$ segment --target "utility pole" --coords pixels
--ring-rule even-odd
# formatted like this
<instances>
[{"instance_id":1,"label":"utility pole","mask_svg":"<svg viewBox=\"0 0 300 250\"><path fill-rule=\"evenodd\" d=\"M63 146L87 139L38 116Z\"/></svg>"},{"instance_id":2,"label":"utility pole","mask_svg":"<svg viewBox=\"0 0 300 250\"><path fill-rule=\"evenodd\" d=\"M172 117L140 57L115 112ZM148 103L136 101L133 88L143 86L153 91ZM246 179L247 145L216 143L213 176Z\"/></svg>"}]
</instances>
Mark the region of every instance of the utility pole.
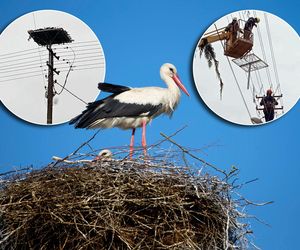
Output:
<instances>
[{"instance_id":1,"label":"utility pole","mask_svg":"<svg viewBox=\"0 0 300 250\"><path fill-rule=\"evenodd\" d=\"M47 97L47 124L52 124L53 110L53 103L54 91L53 93L54 85L54 75L53 73L59 74L59 70L58 72L54 67L54 56L58 61L59 59L59 57L52 51L51 44L47 46L47 50L49 51L49 59L47 64L48 68L48 78Z\"/></svg>"},{"instance_id":2,"label":"utility pole","mask_svg":"<svg viewBox=\"0 0 300 250\"><path fill-rule=\"evenodd\" d=\"M54 68L54 58L59 59L59 58L53 50L52 47L53 44L60 44L69 43L73 41L67 32L62 28L54 28L50 27L50 28L39 29L35 30L29 30L28 32L30 36L38 45L42 46L46 46L49 53L47 64L48 68L48 83L46 95L47 101L47 124L53 124L53 98L55 94L54 91L54 73L58 75L60 72Z\"/></svg>"},{"instance_id":3,"label":"utility pole","mask_svg":"<svg viewBox=\"0 0 300 250\"><path fill-rule=\"evenodd\" d=\"M51 48L51 46L50 44L47 48L49 51L48 71L48 78L47 97L47 124L52 124L53 108L53 95L54 97L53 88L53 84L54 86L53 79L53 69L54 63L53 56L53 52Z\"/></svg>"}]
</instances>

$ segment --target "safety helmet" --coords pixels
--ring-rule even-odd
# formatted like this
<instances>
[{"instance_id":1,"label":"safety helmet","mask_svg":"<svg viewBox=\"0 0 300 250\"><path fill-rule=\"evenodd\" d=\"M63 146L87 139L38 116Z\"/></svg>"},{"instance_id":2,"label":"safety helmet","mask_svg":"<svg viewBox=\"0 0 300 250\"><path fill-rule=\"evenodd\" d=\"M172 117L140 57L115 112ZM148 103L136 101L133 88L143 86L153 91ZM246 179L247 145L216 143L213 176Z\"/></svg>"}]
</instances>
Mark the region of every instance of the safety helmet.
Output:
<instances>
[{"instance_id":1,"label":"safety helmet","mask_svg":"<svg viewBox=\"0 0 300 250\"><path fill-rule=\"evenodd\" d=\"M260 18L258 17L255 18L255 19L258 24L260 22Z\"/></svg>"},{"instance_id":2,"label":"safety helmet","mask_svg":"<svg viewBox=\"0 0 300 250\"><path fill-rule=\"evenodd\" d=\"M271 95L273 93L271 89L268 89L266 93L268 94L266 95Z\"/></svg>"}]
</instances>

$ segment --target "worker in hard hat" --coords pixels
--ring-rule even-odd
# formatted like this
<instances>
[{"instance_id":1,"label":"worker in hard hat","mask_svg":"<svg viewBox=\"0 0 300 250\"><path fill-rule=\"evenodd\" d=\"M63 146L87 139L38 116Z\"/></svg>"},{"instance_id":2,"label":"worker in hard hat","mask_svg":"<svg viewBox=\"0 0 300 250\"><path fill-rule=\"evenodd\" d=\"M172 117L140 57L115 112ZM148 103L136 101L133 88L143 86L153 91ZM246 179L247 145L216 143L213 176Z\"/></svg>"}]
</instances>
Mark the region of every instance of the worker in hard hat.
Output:
<instances>
[{"instance_id":1,"label":"worker in hard hat","mask_svg":"<svg viewBox=\"0 0 300 250\"><path fill-rule=\"evenodd\" d=\"M257 27L257 23L261 22L259 21L261 20L257 17L253 18L255 17L250 17L246 22L244 28L244 38L248 40L249 38L250 40L250 36L252 32L252 30L254 26Z\"/></svg>"},{"instance_id":2,"label":"worker in hard hat","mask_svg":"<svg viewBox=\"0 0 300 250\"><path fill-rule=\"evenodd\" d=\"M232 46L236 40L237 38L238 33L240 30L239 24L237 19L235 16L232 20L232 22L228 24L226 28L225 27L225 31L229 32L230 34L228 41L228 46Z\"/></svg>"},{"instance_id":3,"label":"worker in hard hat","mask_svg":"<svg viewBox=\"0 0 300 250\"><path fill-rule=\"evenodd\" d=\"M260 103L261 106L265 106L264 107L263 111L265 116L265 120L266 122L271 121L274 119L274 114L275 106L279 104L278 103L276 99L272 95L272 90L270 89L268 89L266 93L266 96L263 97Z\"/></svg>"}]
</instances>

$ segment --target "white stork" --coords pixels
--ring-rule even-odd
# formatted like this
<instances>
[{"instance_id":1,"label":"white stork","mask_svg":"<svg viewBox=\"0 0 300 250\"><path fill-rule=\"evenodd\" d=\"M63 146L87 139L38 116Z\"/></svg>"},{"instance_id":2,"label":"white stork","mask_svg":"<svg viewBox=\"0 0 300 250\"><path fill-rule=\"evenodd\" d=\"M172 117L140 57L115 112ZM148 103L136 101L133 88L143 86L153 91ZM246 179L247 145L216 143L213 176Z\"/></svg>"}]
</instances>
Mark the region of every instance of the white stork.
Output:
<instances>
[{"instance_id":1,"label":"white stork","mask_svg":"<svg viewBox=\"0 0 300 250\"><path fill-rule=\"evenodd\" d=\"M137 127L142 127L142 145L144 149L144 153L146 156L146 125L154 118L162 114L167 114L170 116L178 105L180 98L180 89L189 96L188 92L178 77L176 67L169 63L164 63L160 69L160 74L161 78L166 84L168 88L153 87L133 88L105 83L99 83L98 87L101 91L112 93L111 95L103 99L88 104L87 109L79 115L71 120L69 124L75 124L75 128L85 128L89 129L118 127L122 129L132 129L132 133L130 143L130 158L132 157L135 131Z\"/></svg>"}]
</instances>

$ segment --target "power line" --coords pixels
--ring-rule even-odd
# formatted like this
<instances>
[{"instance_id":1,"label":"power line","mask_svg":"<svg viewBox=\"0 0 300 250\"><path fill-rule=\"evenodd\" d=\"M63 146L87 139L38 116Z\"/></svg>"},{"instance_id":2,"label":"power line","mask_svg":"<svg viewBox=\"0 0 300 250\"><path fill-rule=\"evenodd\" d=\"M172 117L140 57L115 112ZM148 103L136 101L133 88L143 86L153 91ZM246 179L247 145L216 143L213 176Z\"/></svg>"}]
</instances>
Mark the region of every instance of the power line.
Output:
<instances>
[{"instance_id":1,"label":"power line","mask_svg":"<svg viewBox=\"0 0 300 250\"><path fill-rule=\"evenodd\" d=\"M72 44L79 44L92 43L99 43L99 41L97 40L89 40L91 41L86 41L72 42Z\"/></svg>"},{"instance_id":2,"label":"power line","mask_svg":"<svg viewBox=\"0 0 300 250\"><path fill-rule=\"evenodd\" d=\"M82 56L82 54L80 54L75 56L77 57L75 58L79 59L94 58L98 58L103 60L104 58L102 56L96 55L87 56L79 57L77 56ZM65 59L69 60L72 58L65 57Z\"/></svg>"},{"instance_id":3,"label":"power line","mask_svg":"<svg viewBox=\"0 0 300 250\"><path fill-rule=\"evenodd\" d=\"M238 12L239 16L239 19L242 19L241 14L241 12Z\"/></svg>"},{"instance_id":4,"label":"power line","mask_svg":"<svg viewBox=\"0 0 300 250\"><path fill-rule=\"evenodd\" d=\"M99 44L93 44L89 45L75 46L69 46L62 48L57 48L53 49L56 50L58 52L71 48L75 51L88 50L95 49L102 50L100 46L97 45Z\"/></svg>"},{"instance_id":5,"label":"power line","mask_svg":"<svg viewBox=\"0 0 300 250\"><path fill-rule=\"evenodd\" d=\"M27 49L19 51L7 53L5 54L0 54L0 57L8 55L18 54L24 52L35 50L37 50L37 48L30 48L32 49Z\"/></svg>"},{"instance_id":6,"label":"power line","mask_svg":"<svg viewBox=\"0 0 300 250\"><path fill-rule=\"evenodd\" d=\"M20 75L29 74L39 72L41 71L39 70L35 71L32 71L28 72L12 74L13 75L0 76L0 78L4 78L17 76Z\"/></svg>"},{"instance_id":7,"label":"power line","mask_svg":"<svg viewBox=\"0 0 300 250\"><path fill-rule=\"evenodd\" d=\"M71 67L76 68L86 66L102 65L103 65L105 64L101 62L97 63L85 64L74 65ZM70 68L68 67L64 66L66 67L60 67L63 68Z\"/></svg>"},{"instance_id":8,"label":"power line","mask_svg":"<svg viewBox=\"0 0 300 250\"><path fill-rule=\"evenodd\" d=\"M264 13L264 15L266 22L267 33L268 37L269 45L271 53L271 57L273 65L275 76L277 86L279 86L280 85L278 73L277 68L274 52L273 47L271 36L269 25L268 18L266 13Z\"/></svg>"},{"instance_id":9,"label":"power line","mask_svg":"<svg viewBox=\"0 0 300 250\"><path fill-rule=\"evenodd\" d=\"M95 52L86 52L84 53L77 53L76 56L83 55L88 55L95 54ZM103 57L103 54L99 54L101 55L97 55ZM60 53L62 52L58 52L56 53ZM66 56L68 56L67 54ZM75 50L75 52L76 52L76 51Z\"/></svg>"},{"instance_id":10,"label":"power line","mask_svg":"<svg viewBox=\"0 0 300 250\"><path fill-rule=\"evenodd\" d=\"M38 55L34 55L36 56L31 56L17 59L5 61L1 62L0 60L0 64L3 64L11 62L26 60L34 58L37 58ZM77 56L88 55L95 54L96 52L94 51L92 52L78 53ZM43 60L46 60L47 59L47 55L43 55ZM96 55L103 58L105 56L102 54L98 54L100 55ZM30 60L31 62L33 61L40 60L38 59L34 60ZM63 55L66 56L70 56L68 55ZM60 54L63 52L59 52Z\"/></svg>"},{"instance_id":11,"label":"power line","mask_svg":"<svg viewBox=\"0 0 300 250\"><path fill-rule=\"evenodd\" d=\"M257 93L257 89L259 89L259 85L257 79L257 73L256 76L256 80L255 82L251 74L250 75L250 80L253 87L253 91L256 93ZM248 77L247 73L245 72L246 73L246 77ZM256 96L251 96L255 99L254 97Z\"/></svg>"},{"instance_id":12,"label":"power line","mask_svg":"<svg viewBox=\"0 0 300 250\"><path fill-rule=\"evenodd\" d=\"M38 77L37 76L41 77L41 75L40 74L36 74L34 75L21 77L15 78L4 80L0 80L0 84L2 82L6 82L11 81L23 79L34 77Z\"/></svg>"},{"instance_id":13,"label":"power line","mask_svg":"<svg viewBox=\"0 0 300 250\"><path fill-rule=\"evenodd\" d=\"M36 54L35 56L25 57L26 58L17 59L17 60L17 61L24 60L35 58L38 56ZM15 58L14 60L10 60L2 62L0 62L0 64L11 62L12 62L16 61L16 60Z\"/></svg>"},{"instance_id":14,"label":"power line","mask_svg":"<svg viewBox=\"0 0 300 250\"><path fill-rule=\"evenodd\" d=\"M26 67L22 67L20 66L16 68L22 68L20 69L18 70L21 71L22 71L30 69L36 69L38 67L42 68L42 67L41 65L37 65L37 66ZM15 67L10 67L15 69L5 70L0 69L0 74L5 73L11 72L15 72L16 71Z\"/></svg>"},{"instance_id":15,"label":"power line","mask_svg":"<svg viewBox=\"0 0 300 250\"><path fill-rule=\"evenodd\" d=\"M266 52L265 50L263 41L261 32L259 24L257 27L257 31L259 39L259 42L264 61L267 62ZM266 73L270 88L272 87L272 81L270 72L269 67L264 68L266 69ZM255 17L257 17L255 10L254 13L253 11Z\"/></svg>"},{"instance_id":16,"label":"power line","mask_svg":"<svg viewBox=\"0 0 300 250\"><path fill-rule=\"evenodd\" d=\"M263 85L261 75L259 71L255 71L255 73L259 87L260 92L258 93L263 94L265 93L264 83Z\"/></svg>"},{"instance_id":17,"label":"power line","mask_svg":"<svg viewBox=\"0 0 300 250\"><path fill-rule=\"evenodd\" d=\"M36 66L40 66L40 61L39 59L35 59L28 62L20 62L6 65L2 66L1 65L0 71L3 70L11 69L12 68L21 68L36 65ZM93 60L96 60L91 58L95 58L99 58L99 60L103 60L103 57L98 55L93 56L81 57L77 58L78 59L83 59L90 58ZM65 62L65 60L69 60L71 59L66 57L61 61L59 61L55 64L64 64ZM45 60L47 59L46 57ZM17 66L20 65L22 66ZM19 61L18 59L17 61Z\"/></svg>"},{"instance_id":18,"label":"power line","mask_svg":"<svg viewBox=\"0 0 300 250\"><path fill-rule=\"evenodd\" d=\"M76 52L90 50L100 50L102 51L101 47L91 44L93 45L78 46L69 46L65 48L56 48L53 50L64 50L68 48L80 47L90 47L88 48L86 49L75 49L74 51ZM20 53L16 55L11 55L4 57L0 56L0 60L9 58L22 56L27 55L32 55L33 53L37 53L41 52L39 51L40 47L32 49L33 50L38 50L36 51L26 53L16 52L10 54ZM72 53L69 51L59 51L59 53ZM46 49L45 51L42 51L42 53L46 53ZM89 46L93 46L95 48L90 48L91 47ZM18 60L20 59L15 59Z\"/></svg>"},{"instance_id":19,"label":"power line","mask_svg":"<svg viewBox=\"0 0 300 250\"><path fill-rule=\"evenodd\" d=\"M77 68L73 69L72 67L72 71L76 71L89 70L94 69L98 69L101 67L89 67L85 68ZM63 70L60 72L67 72L67 70ZM101 68L103 68L102 66Z\"/></svg>"},{"instance_id":20,"label":"power line","mask_svg":"<svg viewBox=\"0 0 300 250\"><path fill-rule=\"evenodd\" d=\"M250 74L250 79L252 86L252 99L255 104L256 102L255 93L257 92L256 89L252 76Z\"/></svg>"},{"instance_id":21,"label":"power line","mask_svg":"<svg viewBox=\"0 0 300 250\"><path fill-rule=\"evenodd\" d=\"M80 45L76 46L75 44L75 46L71 45L64 47L54 47L55 50L61 50L65 49L69 47L75 48L88 47L96 46L100 49L102 49L100 45L99 47L99 43L97 44L92 44ZM74 44L73 42L72 44Z\"/></svg>"},{"instance_id":22,"label":"power line","mask_svg":"<svg viewBox=\"0 0 300 250\"><path fill-rule=\"evenodd\" d=\"M31 74L35 72L41 72L39 71L31 71L33 72L29 72L20 74L15 74L8 76L11 77L21 75L23 74L25 76L15 78L7 79L4 80L0 79L0 83L3 82L11 81L15 80L24 79L32 77L41 76L40 74L36 74L27 76L27 74ZM78 71L87 70L103 68L104 67L98 67L100 66L94 67L92 67L80 68L84 66L82 64L81 67L78 68L78 67L74 69L73 67L72 70L73 71ZM66 72L69 70L62 70L59 72ZM9 77L7 76L5 77L4 78ZM1 78L3 78L4 77L0 77ZM44 71L46 71L45 69Z\"/></svg>"},{"instance_id":23,"label":"power line","mask_svg":"<svg viewBox=\"0 0 300 250\"><path fill-rule=\"evenodd\" d=\"M75 98L79 100L87 105L89 103L86 102L78 96L73 93L62 85L57 82L54 83L57 84L60 86L70 94L75 97Z\"/></svg>"},{"instance_id":24,"label":"power line","mask_svg":"<svg viewBox=\"0 0 300 250\"><path fill-rule=\"evenodd\" d=\"M3 57L8 56L12 57L15 54L22 54L23 52L27 52L37 50L40 48L29 48L31 49L26 49L18 51L15 51L3 54L0 54L0 58ZM72 44L79 44L98 43L99 45L99 41L95 40L91 40L91 41L72 42ZM77 46L79 47L90 46L94 46L97 44L89 44L91 45L87 45ZM25 53L27 54L38 53L36 52L31 52L29 53ZM56 49L59 49L57 48L53 47ZM75 45L74 47L76 47ZM25 55L24 53L23 55Z\"/></svg>"},{"instance_id":25,"label":"power line","mask_svg":"<svg viewBox=\"0 0 300 250\"><path fill-rule=\"evenodd\" d=\"M36 48L33 50L38 50L36 51L26 53L13 55L7 56L4 57L0 56L0 60L11 59L11 58L20 57L28 55L32 55L29 57L28 57L17 59L17 58L13 60L22 60L26 59L33 58L32 54L42 53L46 53L46 49L45 51L40 51L40 48ZM94 47L96 48L79 49L73 51L78 52L92 50L97 50L102 51L101 47ZM69 51L57 51L61 54L62 53L72 53ZM46 56L48 55L44 55L42 56ZM71 48L73 47L68 47ZM10 61L5 61L8 62ZM95 46L94 44L93 46ZM81 45L80 47L82 47ZM56 48L55 50L57 50Z\"/></svg>"},{"instance_id":26,"label":"power line","mask_svg":"<svg viewBox=\"0 0 300 250\"><path fill-rule=\"evenodd\" d=\"M63 86L60 92L56 92L57 95L60 95L63 91L64 90L67 83L67 80L70 73L72 69L76 56L75 52L74 51L71 47L69 47L73 53L73 60L72 62L68 61L67 63L70 64L68 72L67 72Z\"/></svg>"},{"instance_id":27,"label":"power line","mask_svg":"<svg viewBox=\"0 0 300 250\"><path fill-rule=\"evenodd\" d=\"M21 63L17 63L13 64L5 65L5 67L1 67L0 70L1 71L5 70L12 69L22 68L30 66L35 66L37 67L41 64L38 62L34 63L26 63L28 64ZM39 60L33 60L33 62L37 61ZM23 65L21 66L16 66L18 65Z\"/></svg>"},{"instance_id":28,"label":"power line","mask_svg":"<svg viewBox=\"0 0 300 250\"><path fill-rule=\"evenodd\" d=\"M10 67L10 70L6 70L0 69L0 78L1 78L18 75L27 74L37 72L39 71L22 72L5 76L6 73L15 72L16 70L11 68L15 68L14 67ZM38 68L42 68L43 71L47 71L41 67L43 66L41 65L33 64L37 66L33 66L31 67L23 66L25 67L20 66L17 68L22 68L17 71L24 71L32 69L36 69L38 66ZM100 61L96 63L86 64L82 64L72 66L74 67L80 67L84 66L99 65L104 65L104 62L100 62ZM81 62L87 62L96 61L100 59L94 59L92 60L84 60L76 62L76 63ZM69 66L65 66L67 67L65 67L63 66L58 68L69 68ZM58 64L56 65L58 66L63 64L66 62ZM3 76L1 75L4 74Z\"/></svg>"},{"instance_id":29,"label":"power line","mask_svg":"<svg viewBox=\"0 0 300 250\"><path fill-rule=\"evenodd\" d=\"M29 61L34 63L26 63L22 62L11 64L5 65L5 67L1 67L0 70L0 74L2 70L3 71L10 69L26 68L30 66L34 66L39 67L40 65L40 60L38 59ZM91 58L88 60L76 60L76 62L87 61L103 60L103 58L97 55L94 56L80 57L76 59L82 59ZM55 64L57 65L61 64L65 64L66 62L64 61L69 60L71 59L69 58L65 58L61 60L63 61L59 61ZM22 66L17 66L20 65Z\"/></svg>"},{"instance_id":30,"label":"power line","mask_svg":"<svg viewBox=\"0 0 300 250\"><path fill-rule=\"evenodd\" d=\"M1 69L5 69L13 67L17 66L15 65L20 65L29 66L37 64L39 65L40 60L38 59L34 60L29 61L31 62L39 62L37 63L29 63L28 61L28 64L24 64L24 62L17 63L13 64L6 65L4 66L5 67L1 66Z\"/></svg>"},{"instance_id":31,"label":"power line","mask_svg":"<svg viewBox=\"0 0 300 250\"><path fill-rule=\"evenodd\" d=\"M64 47L60 47L60 46L53 45L53 49L57 50L61 50L66 48L67 47L74 47L72 48L78 47L82 47L95 46L100 44L98 40L94 40L92 41L86 41L74 42L74 41L70 44Z\"/></svg>"},{"instance_id":32,"label":"power line","mask_svg":"<svg viewBox=\"0 0 300 250\"><path fill-rule=\"evenodd\" d=\"M94 58L96 59L81 60L76 60L76 63L83 62L89 62L96 61L100 60L102 63L103 59L101 58ZM61 62L56 63L56 65L68 64L68 62L63 61Z\"/></svg>"},{"instance_id":33,"label":"power line","mask_svg":"<svg viewBox=\"0 0 300 250\"><path fill-rule=\"evenodd\" d=\"M12 52L0 55L0 64L2 64L0 70L0 82L13 81L13 80L24 79L31 77L37 77L38 75L33 73L41 72L42 74L43 81L45 80L44 75L44 66L46 65L41 62L47 59L47 55L42 55L39 47L35 48ZM73 42L74 46L69 46L69 48L73 50L77 57L76 63L80 63L74 66L77 68L70 67L69 71L83 70L98 69L104 64L103 60L104 56L103 54L95 55L95 50L99 51L103 48L95 47L100 42L96 40L90 41ZM70 62L65 62L71 60L70 56L69 51L59 51L60 57L64 57L63 59L57 62L57 65L70 64ZM67 48L58 48L64 50ZM78 48L80 49L74 49L71 47ZM38 70L30 70L32 69L40 69ZM10 75L13 72L18 72ZM37 53L39 55L32 55ZM11 60L5 60L7 59L13 59ZM72 65L74 65L75 59ZM65 68L64 66L59 68ZM47 51L42 51L43 53ZM88 52L92 50L92 52ZM88 67L93 66L95 67ZM64 70L61 71L65 72ZM20 76L22 77L15 77Z\"/></svg>"},{"instance_id":34,"label":"power line","mask_svg":"<svg viewBox=\"0 0 300 250\"><path fill-rule=\"evenodd\" d=\"M14 61L13 60L9 62L16 62L14 63L4 64L4 62L2 62L3 64L0 69L0 72L14 68L22 68L36 65L37 66L43 66L43 64L41 64L41 60L45 60L48 58L44 57L39 58L38 59L37 56L31 58L37 58L35 59L28 61L27 59L31 59L30 58L26 58L26 61L18 60ZM78 60L85 59L90 59L95 60L95 58L99 58L97 59L102 60L105 58L103 56L99 55L92 55L90 54L95 54L93 53L87 53L82 54L79 54L77 58ZM68 56L66 58L65 56L62 62L59 61L56 63L61 64L66 63L64 62L63 61L70 60L72 59ZM92 56L87 56L85 55L90 55ZM7 62L9 61L5 62L5 63L9 63Z\"/></svg>"},{"instance_id":35,"label":"power line","mask_svg":"<svg viewBox=\"0 0 300 250\"><path fill-rule=\"evenodd\" d=\"M34 51L30 52L22 54L11 55L4 57L0 56L0 60L10 58L22 56L27 55L31 55L35 53L37 53L40 51ZM36 48L33 50L37 50L40 48ZM18 60L17 58L16 60Z\"/></svg>"},{"instance_id":36,"label":"power line","mask_svg":"<svg viewBox=\"0 0 300 250\"><path fill-rule=\"evenodd\" d=\"M43 81L44 87L46 90L46 85L45 81L44 72L43 74L44 68L42 62L42 58L41 54L40 47L38 47L38 53L40 61L41 74ZM33 11L32 15L33 13L33 17L35 29L37 29L36 21L35 17L35 13Z\"/></svg>"},{"instance_id":37,"label":"power line","mask_svg":"<svg viewBox=\"0 0 300 250\"><path fill-rule=\"evenodd\" d=\"M236 76L233 69L231 64L230 61L226 55L226 57L228 62L234 77L236 85L237 85L239 91L245 106L247 111L250 118L251 120L251 114L246 102L245 98L240 87Z\"/></svg>"},{"instance_id":38,"label":"power line","mask_svg":"<svg viewBox=\"0 0 300 250\"><path fill-rule=\"evenodd\" d=\"M102 51L100 47L91 47L80 49L73 49L74 48L70 46L65 48L64 49L63 51L61 50L54 49L59 53L71 53L71 51L66 51L66 49L71 48L74 50L74 52L77 52L91 50L98 50Z\"/></svg>"}]
</instances>

